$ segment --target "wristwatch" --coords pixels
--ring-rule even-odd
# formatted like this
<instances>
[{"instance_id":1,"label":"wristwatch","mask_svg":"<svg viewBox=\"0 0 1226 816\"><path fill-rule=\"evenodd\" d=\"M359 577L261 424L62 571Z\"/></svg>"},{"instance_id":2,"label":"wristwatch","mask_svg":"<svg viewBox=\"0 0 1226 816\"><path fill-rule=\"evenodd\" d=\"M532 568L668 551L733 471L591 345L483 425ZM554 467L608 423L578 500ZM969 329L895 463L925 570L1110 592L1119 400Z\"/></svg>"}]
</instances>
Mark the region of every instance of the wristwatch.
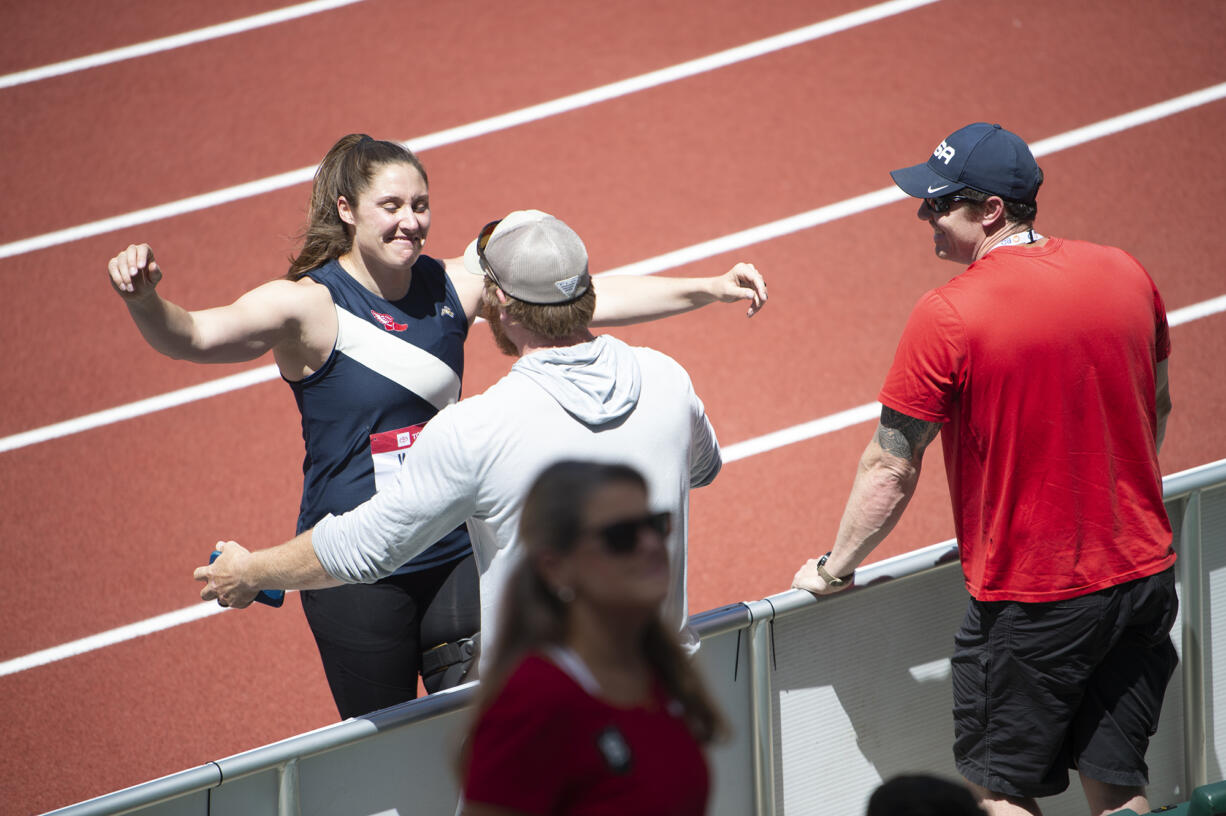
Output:
<instances>
[{"instance_id":1,"label":"wristwatch","mask_svg":"<svg viewBox=\"0 0 1226 816\"><path fill-rule=\"evenodd\" d=\"M852 574L844 578L835 576L826 569L825 565L832 552L828 552L820 557L816 565L816 569L819 575L826 583L830 588L841 588L845 586L849 583L849 579L854 576L854 569Z\"/></svg>"}]
</instances>

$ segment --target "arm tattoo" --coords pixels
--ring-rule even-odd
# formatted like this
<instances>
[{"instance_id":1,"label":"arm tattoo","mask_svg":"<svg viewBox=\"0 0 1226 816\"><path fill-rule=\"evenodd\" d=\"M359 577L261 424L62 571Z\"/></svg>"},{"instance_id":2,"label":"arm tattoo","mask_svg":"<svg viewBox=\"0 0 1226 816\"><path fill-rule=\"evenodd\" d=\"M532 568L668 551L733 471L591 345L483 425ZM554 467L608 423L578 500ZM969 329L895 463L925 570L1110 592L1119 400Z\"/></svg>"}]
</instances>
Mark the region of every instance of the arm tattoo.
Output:
<instances>
[{"instance_id":1,"label":"arm tattoo","mask_svg":"<svg viewBox=\"0 0 1226 816\"><path fill-rule=\"evenodd\" d=\"M927 445L934 439L941 429L941 423L930 422L914 418L887 407L883 406L879 425L875 437L878 444L888 453L897 457L913 461L920 459Z\"/></svg>"}]
</instances>

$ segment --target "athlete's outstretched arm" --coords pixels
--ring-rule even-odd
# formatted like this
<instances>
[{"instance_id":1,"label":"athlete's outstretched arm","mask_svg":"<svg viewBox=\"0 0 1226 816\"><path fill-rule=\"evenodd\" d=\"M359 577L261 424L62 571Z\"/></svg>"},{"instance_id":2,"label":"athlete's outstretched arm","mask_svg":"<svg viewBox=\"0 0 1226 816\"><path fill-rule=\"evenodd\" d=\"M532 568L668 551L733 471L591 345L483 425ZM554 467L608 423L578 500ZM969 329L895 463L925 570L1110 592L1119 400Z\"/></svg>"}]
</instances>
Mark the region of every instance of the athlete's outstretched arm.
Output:
<instances>
[{"instance_id":1,"label":"athlete's outstretched arm","mask_svg":"<svg viewBox=\"0 0 1226 816\"><path fill-rule=\"evenodd\" d=\"M240 362L255 359L268 351L301 344L305 331L319 331L332 314L326 290L306 282L275 280L249 291L227 306L191 311L161 297L156 289L163 272L148 244L131 245L108 262L110 283L125 303L133 320L151 347L170 357L204 363Z\"/></svg>"},{"instance_id":2,"label":"athlete's outstretched arm","mask_svg":"<svg viewBox=\"0 0 1226 816\"><path fill-rule=\"evenodd\" d=\"M748 316L752 316L762 309L768 298L767 286L762 275L752 264L739 263L722 275L711 277L680 277L619 275L593 276L597 298L593 326L626 325L645 322L686 312L717 302L749 301ZM466 271L462 257L445 261L448 274L471 322L480 312L483 277Z\"/></svg>"},{"instance_id":3,"label":"athlete's outstretched arm","mask_svg":"<svg viewBox=\"0 0 1226 816\"><path fill-rule=\"evenodd\" d=\"M766 282L761 274L752 264L738 263L722 275L711 277L687 277L608 275L594 278L597 296L593 326L625 325L653 320L690 311L717 302L750 301L746 316L753 317L765 304L768 297Z\"/></svg>"}]
</instances>

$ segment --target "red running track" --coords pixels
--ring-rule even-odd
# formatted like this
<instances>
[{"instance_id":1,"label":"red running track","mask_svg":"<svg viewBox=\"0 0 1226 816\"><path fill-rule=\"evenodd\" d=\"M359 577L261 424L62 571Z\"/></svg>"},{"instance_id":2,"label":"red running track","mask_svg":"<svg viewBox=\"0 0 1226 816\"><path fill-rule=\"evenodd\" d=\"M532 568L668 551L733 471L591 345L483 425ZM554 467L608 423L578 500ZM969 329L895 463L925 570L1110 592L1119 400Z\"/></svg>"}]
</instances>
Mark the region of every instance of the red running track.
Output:
<instances>
[{"instance_id":1,"label":"red running track","mask_svg":"<svg viewBox=\"0 0 1226 816\"><path fill-rule=\"evenodd\" d=\"M997 121L1035 141L1226 81L1226 15L1214 0L1168 5L945 0L823 38L596 105L426 151L435 217L428 253L456 255L479 225L512 209L533 206L561 215L585 237L596 269L618 267L889 186L888 169L916 162L947 132L971 120ZM523 2L510 6L367 2L166 53L0 90L0 188L9 191L0 245L312 165L341 133L361 130L383 138L415 138L679 63L859 9L852 0L816 2ZM1 662L194 604L198 594L189 574L219 537L267 547L292 533L300 486L301 437L290 390L276 381L0 454ZM0 814L55 808L324 725L336 718L307 628L292 597L285 609L230 612L0 678ZM616 334L670 353L689 369L725 446L873 401L913 300L958 270L931 257L928 232L902 201L686 266L668 274L713 274L744 258L768 274L771 304L750 322L728 305ZM130 241L150 241L164 264L164 294L190 307L219 304L284 271L309 190L301 185L0 260L9 300L0 438L252 368L195 366L163 359L145 347L105 280L104 261ZM1041 229L1123 246L1145 262L1173 311L1226 294L1221 233L1203 213L1226 196L1225 102L1215 102L1046 156ZM713 486L693 494L691 610L781 592L802 560L829 547L870 422L730 463ZM267 10L276 0L205 3L122 0L101 15L61 0L0 12L24 36L0 60L0 72L16 71ZM1219 313L1175 327L1171 370L1175 407L1161 461L1167 473L1226 456L1226 434L1214 409L1226 399L1220 360L1226 317ZM946 539L953 531L936 453L906 518L876 558ZM470 344L465 393L483 391L508 365L478 327Z\"/></svg>"}]
</instances>

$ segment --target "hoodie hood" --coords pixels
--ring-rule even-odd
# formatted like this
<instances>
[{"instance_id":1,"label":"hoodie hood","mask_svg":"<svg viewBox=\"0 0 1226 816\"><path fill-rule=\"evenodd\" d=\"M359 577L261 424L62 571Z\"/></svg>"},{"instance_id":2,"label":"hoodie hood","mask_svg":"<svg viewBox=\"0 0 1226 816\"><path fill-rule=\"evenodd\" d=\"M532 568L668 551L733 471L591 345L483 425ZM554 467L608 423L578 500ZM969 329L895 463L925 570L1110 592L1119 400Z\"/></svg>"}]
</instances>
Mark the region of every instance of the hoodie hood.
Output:
<instances>
[{"instance_id":1,"label":"hoodie hood","mask_svg":"<svg viewBox=\"0 0 1226 816\"><path fill-rule=\"evenodd\" d=\"M620 421L633 411L640 397L641 375L637 359L628 345L608 335L602 335L589 342L571 346L536 351L517 361L511 369L534 380L570 414L588 426L597 427Z\"/></svg>"}]
</instances>

